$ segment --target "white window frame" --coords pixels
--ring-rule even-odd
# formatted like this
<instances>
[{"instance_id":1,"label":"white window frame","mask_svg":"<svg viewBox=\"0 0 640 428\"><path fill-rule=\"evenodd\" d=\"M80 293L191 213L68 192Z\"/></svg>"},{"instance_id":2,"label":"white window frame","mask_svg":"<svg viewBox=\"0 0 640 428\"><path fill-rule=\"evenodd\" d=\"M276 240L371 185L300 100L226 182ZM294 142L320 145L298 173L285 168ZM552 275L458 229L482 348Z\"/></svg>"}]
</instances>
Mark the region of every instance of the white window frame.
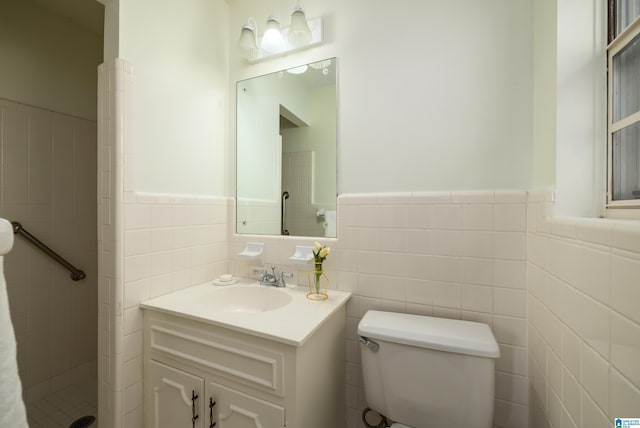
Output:
<instances>
[{"instance_id":1,"label":"white window frame","mask_svg":"<svg viewBox=\"0 0 640 428\"><path fill-rule=\"evenodd\" d=\"M613 40L607 47L607 105L607 159L607 173L608 177L607 190L607 217L627 217L640 218L640 199L618 200L612 200L613 196L613 134L617 131L635 123L640 122L640 111L635 113L616 122L613 122L613 78L612 61L614 56L630 44L633 39L640 34L640 17L638 17Z\"/></svg>"}]
</instances>

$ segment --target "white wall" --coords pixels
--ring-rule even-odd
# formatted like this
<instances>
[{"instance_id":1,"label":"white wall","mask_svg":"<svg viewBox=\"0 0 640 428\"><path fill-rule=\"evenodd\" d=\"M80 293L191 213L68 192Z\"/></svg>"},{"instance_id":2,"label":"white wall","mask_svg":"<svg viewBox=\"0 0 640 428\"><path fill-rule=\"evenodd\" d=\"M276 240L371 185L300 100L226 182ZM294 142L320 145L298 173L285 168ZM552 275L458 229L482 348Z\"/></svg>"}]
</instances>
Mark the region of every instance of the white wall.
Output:
<instances>
[{"instance_id":1,"label":"white wall","mask_svg":"<svg viewBox=\"0 0 640 428\"><path fill-rule=\"evenodd\" d=\"M237 199L246 199L260 201L279 201L280 193L280 168L281 148L279 134L279 107L280 101L277 96L279 91L270 84L278 85L282 82L275 74L266 78L266 82L260 79L255 79L242 83L233 94L237 93L238 99L238 108L243 111L239 116L238 127L240 131L237 138L244 143L237 146L237 157L242 179L237 181Z\"/></svg>"},{"instance_id":2,"label":"white wall","mask_svg":"<svg viewBox=\"0 0 640 428\"><path fill-rule=\"evenodd\" d=\"M139 428L143 426L142 315L138 302L203 282L226 271L227 247L227 198L205 197L191 197L184 195L144 194L132 190L133 166L128 160L133 159L134 141L122 126L134 118L129 100L137 80L133 67L123 60L107 61L99 69L100 110L98 164L99 172L98 225L98 243L100 275L98 342L99 354L99 421L107 427Z\"/></svg>"},{"instance_id":3,"label":"white wall","mask_svg":"<svg viewBox=\"0 0 640 428\"><path fill-rule=\"evenodd\" d=\"M532 2L525 0L511 1L503 0L440 2L411 2L401 7L385 1L328 1L313 0L305 2L308 17L323 16L326 42L323 46L283 58L252 65L233 54L229 57L231 82L300 64L338 56L338 128L340 193L361 192L505 188L528 188L531 180L532 130ZM234 48L241 26L252 15L263 32L265 20L273 8L278 8L286 27L291 6L289 1L260 2L253 0L238 0L230 4L230 47ZM229 122L231 142L235 140L234 101L230 100L232 118Z\"/></svg>"},{"instance_id":4,"label":"white wall","mask_svg":"<svg viewBox=\"0 0 640 428\"><path fill-rule=\"evenodd\" d=\"M103 56L104 62L113 61L118 57L119 45L119 40L120 36L119 31L120 11L119 0L96 0L104 5L104 52Z\"/></svg>"},{"instance_id":5,"label":"white wall","mask_svg":"<svg viewBox=\"0 0 640 428\"><path fill-rule=\"evenodd\" d=\"M239 199L251 199L261 201L280 201L280 161L282 150L279 143L280 127L280 106L282 105L305 123L310 123L311 117L309 91L302 78L288 73L275 73L256 79L249 79L239 84L232 93L236 94L237 108L242 113L238 115L238 142L236 154L240 170L241 179L237 181L237 195Z\"/></svg>"},{"instance_id":6,"label":"white wall","mask_svg":"<svg viewBox=\"0 0 640 428\"><path fill-rule=\"evenodd\" d=\"M102 58L102 35L94 33L31 2L24 1L3 1L0 5L0 83L0 98L7 99L91 120L96 120L97 91L97 73L96 69Z\"/></svg>"},{"instance_id":7,"label":"white wall","mask_svg":"<svg viewBox=\"0 0 640 428\"><path fill-rule=\"evenodd\" d=\"M192 0L187 3L170 0L121 0L119 4L118 55L132 64L138 77L133 94L133 118L130 131L134 140L135 168L135 189L140 191L175 194L224 195L227 188L226 130L227 122L227 64L228 28L227 4L221 0Z\"/></svg>"},{"instance_id":8,"label":"white wall","mask_svg":"<svg viewBox=\"0 0 640 428\"><path fill-rule=\"evenodd\" d=\"M313 189L313 198L310 202L317 206L330 210L335 210L336 204L335 192L337 180L336 161L336 145L332 144L336 136L336 117L333 113L336 108L336 87L332 85L312 89L309 99L313 100L310 106L310 122L308 127L289 128L283 131L283 152L305 151L314 152L314 165L312 181Z\"/></svg>"},{"instance_id":9,"label":"white wall","mask_svg":"<svg viewBox=\"0 0 640 428\"><path fill-rule=\"evenodd\" d=\"M557 202L555 208L557 215L591 217L602 215L605 201L606 123L606 82L604 49L606 45L606 0L557 0L557 96L556 163L556 186Z\"/></svg>"},{"instance_id":10,"label":"white wall","mask_svg":"<svg viewBox=\"0 0 640 428\"><path fill-rule=\"evenodd\" d=\"M532 188L537 189L549 188L555 185L556 175L556 148L557 108L556 103L557 89L557 9L556 0L536 0L534 4L534 39L533 80L534 84L533 101L533 145Z\"/></svg>"},{"instance_id":11,"label":"white wall","mask_svg":"<svg viewBox=\"0 0 640 428\"><path fill-rule=\"evenodd\" d=\"M99 240L101 278L99 340L99 419L110 427L138 427L143 425L142 398L142 316L137 304L142 300L215 277L225 270L227 225L225 200L217 200L214 196L226 194L227 158L227 4L223 1L196 0L185 2L166 1L115 0L107 2L107 24L105 30L109 58L101 69L100 159Z\"/></svg>"},{"instance_id":12,"label":"white wall","mask_svg":"<svg viewBox=\"0 0 640 428\"><path fill-rule=\"evenodd\" d=\"M241 179L237 183L237 197L261 200L280 201L280 183L274 181L274 177L279 178L280 172L276 166L282 153L274 149L280 133L283 138L281 152L306 151L317 151L319 170L331 175L322 185L316 185L316 196L320 202L335 208L335 153L336 118L333 112L336 108L335 89L333 85L309 89L305 87L294 89L295 80L289 80L286 84L276 75L266 80L254 79L244 82L238 91L238 110L241 111L238 124L240 144L237 153ZM307 125L298 127L280 129L280 106L284 107Z\"/></svg>"}]
</instances>

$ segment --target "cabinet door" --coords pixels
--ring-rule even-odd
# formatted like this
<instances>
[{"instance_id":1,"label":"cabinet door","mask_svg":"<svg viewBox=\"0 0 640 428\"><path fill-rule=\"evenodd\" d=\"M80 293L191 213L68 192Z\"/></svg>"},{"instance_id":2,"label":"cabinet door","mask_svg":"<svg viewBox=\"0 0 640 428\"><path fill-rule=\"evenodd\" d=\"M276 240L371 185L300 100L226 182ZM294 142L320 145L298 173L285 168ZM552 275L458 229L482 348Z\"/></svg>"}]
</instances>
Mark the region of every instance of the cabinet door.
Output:
<instances>
[{"instance_id":1,"label":"cabinet door","mask_svg":"<svg viewBox=\"0 0 640 428\"><path fill-rule=\"evenodd\" d=\"M284 427L285 419L285 412L283 407L268 402L235 390L214 382L208 382L207 397L211 397L216 404L213 408L213 415L216 428L273 428ZM209 415L208 411L206 423L210 425Z\"/></svg>"},{"instance_id":2,"label":"cabinet door","mask_svg":"<svg viewBox=\"0 0 640 428\"><path fill-rule=\"evenodd\" d=\"M149 426L153 428L204 428L204 382L202 378L166 365L150 360L148 368L147 399L148 417Z\"/></svg>"}]
</instances>

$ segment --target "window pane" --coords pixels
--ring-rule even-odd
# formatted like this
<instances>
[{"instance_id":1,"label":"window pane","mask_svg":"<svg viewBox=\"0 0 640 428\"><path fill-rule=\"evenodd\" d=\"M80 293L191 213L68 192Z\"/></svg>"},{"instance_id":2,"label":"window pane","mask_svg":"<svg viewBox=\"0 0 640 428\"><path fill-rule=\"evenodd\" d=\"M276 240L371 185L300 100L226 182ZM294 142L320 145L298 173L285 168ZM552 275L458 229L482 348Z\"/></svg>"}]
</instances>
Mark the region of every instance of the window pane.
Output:
<instances>
[{"instance_id":1,"label":"window pane","mask_svg":"<svg viewBox=\"0 0 640 428\"><path fill-rule=\"evenodd\" d=\"M640 123L636 123L613 133L612 173L613 183L613 200L621 200L640 199Z\"/></svg>"},{"instance_id":2,"label":"window pane","mask_svg":"<svg viewBox=\"0 0 640 428\"><path fill-rule=\"evenodd\" d=\"M616 10L617 14L616 19L616 36L620 34L634 19L640 15L640 0L617 0L616 5Z\"/></svg>"},{"instance_id":3,"label":"window pane","mask_svg":"<svg viewBox=\"0 0 640 428\"><path fill-rule=\"evenodd\" d=\"M638 76L640 76L640 35L638 35L623 49L613 57L613 121L614 123L636 112L640 109L640 86Z\"/></svg>"}]
</instances>

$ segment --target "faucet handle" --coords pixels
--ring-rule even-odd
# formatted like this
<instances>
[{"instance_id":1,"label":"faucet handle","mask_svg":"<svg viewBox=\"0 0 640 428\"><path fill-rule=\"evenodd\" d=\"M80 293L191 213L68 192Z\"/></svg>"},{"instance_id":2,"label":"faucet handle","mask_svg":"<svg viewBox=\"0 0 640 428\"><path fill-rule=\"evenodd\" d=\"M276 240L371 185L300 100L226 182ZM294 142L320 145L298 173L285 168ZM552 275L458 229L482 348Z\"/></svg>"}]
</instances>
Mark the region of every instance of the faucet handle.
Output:
<instances>
[{"instance_id":1,"label":"faucet handle","mask_svg":"<svg viewBox=\"0 0 640 428\"><path fill-rule=\"evenodd\" d=\"M281 287L286 287L286 283L285 278L293 278L294 276L294 274L292 273L281 271L279 277L279 283Z\"/></svg>"}]
</instances>

